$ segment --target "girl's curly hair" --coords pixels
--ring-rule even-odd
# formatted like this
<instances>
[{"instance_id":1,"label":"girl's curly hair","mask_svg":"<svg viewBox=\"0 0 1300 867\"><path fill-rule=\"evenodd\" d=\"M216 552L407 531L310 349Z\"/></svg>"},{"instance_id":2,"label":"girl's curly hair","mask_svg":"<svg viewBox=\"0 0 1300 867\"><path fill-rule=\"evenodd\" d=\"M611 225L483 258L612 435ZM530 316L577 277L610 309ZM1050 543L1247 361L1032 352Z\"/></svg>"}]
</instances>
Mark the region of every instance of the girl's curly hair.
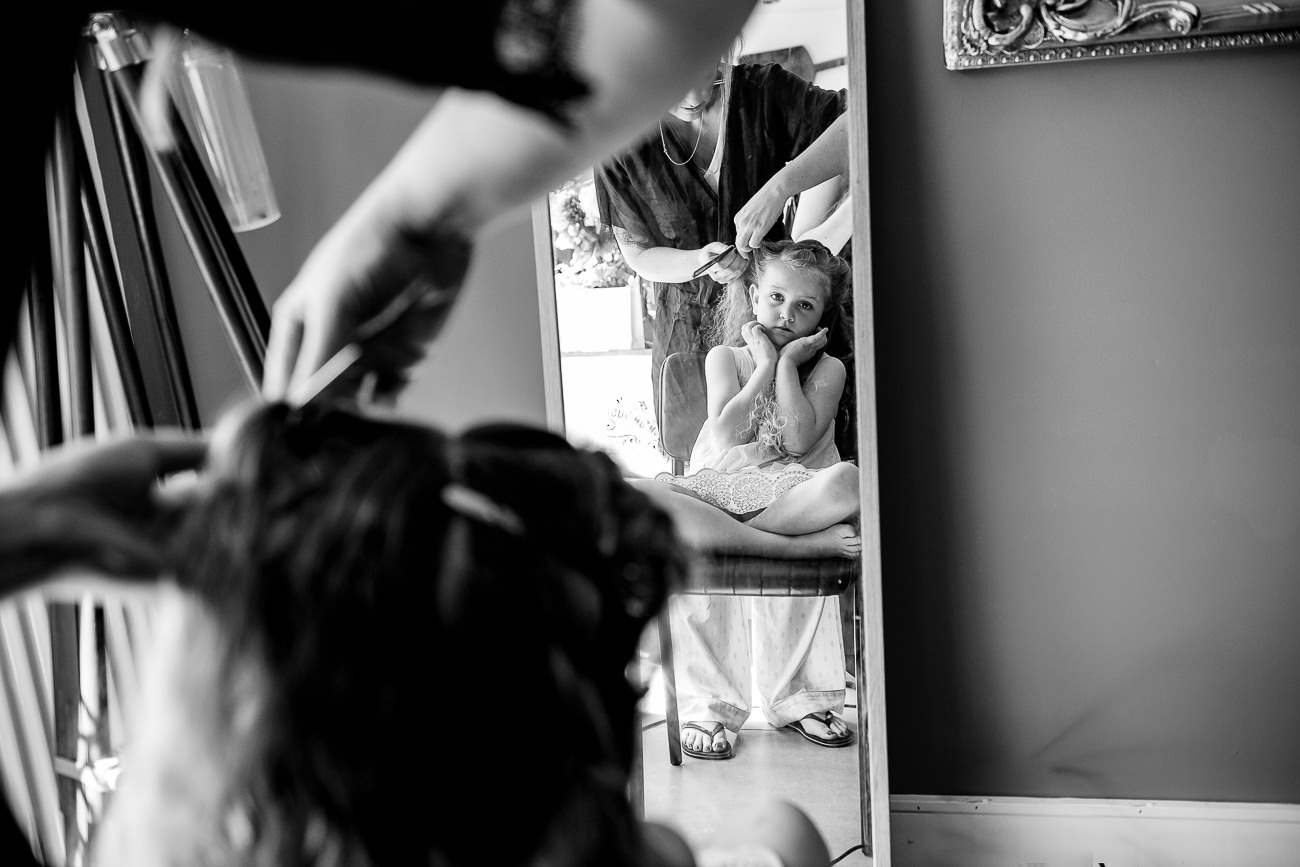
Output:
<instances>
[{"instance_id":1,"label":"girl's curly hair","mask_svg":"<svg viewBox=\"0 0 1300 867\"><path fill-rule=\"evenodd\" d=\"M851 268L846 261L834 255L821 242L783 240L774 242L763 241L751 257L745 271L729 283L713 314L708 335L710 345L744 346L742 327L755 318L749 294L750 287L757 283L764 270L773 262L780 262L793 269L815 272L823 276L827 292L827 302L818 327L826 327L832 335L840 329L850 288ZM775 457L791 456L784 446L782 433L787 420L780 415L774 387L770 387L756 398L746 420L745 432L753 432L752 441L760 444ZM804 382L820 359L821 354L800 367L800 381Z\"/></svg>"},{"instance_id":2,"label":"girl's curly hair","mask_svg":"<svg viewBox=\"0 0 1300 867\"><path fill-rule=\"evenodd\" d=\"M642 631L684 573L684 557L668 516L623 481L615 464L603 454L575 449L554 434L517 426L479 427L455 438L419 425L369 419L337 408L272 405L250 408L218 434L228 459L210 468L215 481L179 514L172 547L182 620L157 700L182 718L131 767L103 830L108 858L134 864L351 865L533 863L540 852L562 864L638 863L643 856L625 791L635 750L637 689L625 677ZM483 810L510 817L511 833L494 838L484 854ZM519 750L511 733L526 712L530 731L547 749Z\"/></svg>"}]
</instances>

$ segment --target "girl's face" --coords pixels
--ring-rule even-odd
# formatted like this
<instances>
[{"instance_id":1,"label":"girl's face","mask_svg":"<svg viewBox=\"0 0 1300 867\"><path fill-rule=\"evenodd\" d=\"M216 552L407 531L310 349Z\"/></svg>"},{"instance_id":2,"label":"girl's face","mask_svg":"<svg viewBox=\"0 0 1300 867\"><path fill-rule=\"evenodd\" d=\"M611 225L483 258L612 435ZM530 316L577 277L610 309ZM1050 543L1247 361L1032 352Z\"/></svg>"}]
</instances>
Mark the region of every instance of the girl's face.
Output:
<instances>
[{"instance_id":1,"label":"girl's face","mask_svg":"<svg viewBox=\"0 0 1300 867\"><path fill-rule=\"evenodd\" d=\"M818 328L829 301L829 283L824 274L810 269L796 269L780 261L772 261L765 266L756 283L750 285L750 295L755 318L765 329L769 338L778 349L797 339L813 334Z\"/></svg>"}]
</instances>

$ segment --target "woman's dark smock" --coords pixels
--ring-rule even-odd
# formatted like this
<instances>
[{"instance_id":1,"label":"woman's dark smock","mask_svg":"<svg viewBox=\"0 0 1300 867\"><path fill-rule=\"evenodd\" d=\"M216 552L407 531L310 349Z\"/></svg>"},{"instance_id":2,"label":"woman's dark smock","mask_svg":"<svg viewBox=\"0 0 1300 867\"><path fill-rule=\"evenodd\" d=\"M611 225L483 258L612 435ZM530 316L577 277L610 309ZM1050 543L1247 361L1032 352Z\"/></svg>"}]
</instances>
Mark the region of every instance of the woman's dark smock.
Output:
<instances>
[{"instance_id":1,"label":"woman's dark smock","mask_svg":"<svg viewBox=\"0 0 1300 867\"><path fill-rule=\"evenodd\" d=\"M658 130L620 156L608 160L595 170L595 187L602 225L625 230L636 246L698 249L713 241L735 242L735 214L789 161L798 156L831 125L846 107L846 93L824 90L775 64L743 65L734 66L717 194L694 163L676 166L664 154ZM654 402L658 412L661 365L672 352L709 348L703 329L708 312L721 295L722 286L706 276L684 283L652 283L656 307L651 364ZM787 227L779 220L767 233L768 241L789 238Z\"/></svg>"}]
</instances>

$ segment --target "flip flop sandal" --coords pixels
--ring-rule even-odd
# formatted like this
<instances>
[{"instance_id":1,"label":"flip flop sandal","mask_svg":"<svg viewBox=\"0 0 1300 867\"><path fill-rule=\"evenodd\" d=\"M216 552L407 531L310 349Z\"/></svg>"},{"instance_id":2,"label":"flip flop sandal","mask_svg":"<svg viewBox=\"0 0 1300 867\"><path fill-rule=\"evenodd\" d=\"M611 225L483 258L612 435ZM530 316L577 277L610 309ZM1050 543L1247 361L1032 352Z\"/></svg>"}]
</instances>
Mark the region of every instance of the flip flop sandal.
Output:
<instances>
[{"instance_id":1,"label":"flip flop sandal","mask_svg":"<svg viewBox=\"0 0 1300 867\"><path fill-rule=\"evenodd\" d=\"M687 755L700 759L713 760L730 759L733 755L732 745L728 742L724 750L713 749L707 752L690 748L682 742L682 751ZM711 744L723 728L722 722L715 722L712 728L706 728L694 722L688 722L682 725L682 729L693 729L707 735Z\"/></svg>"},{"instance_id":2,"label":"flip flop sandal","mask_svg":"<svg viewBox=\"0 0 1300 867\"><path fill-rule=\"evenodd\" d=\"M821 737L805 729L803 725L803 720L814 719L824 724L829 728L834 718L832 712L828 711L821 713L812 713L807 715L800 720L787 724L784 728L792 729L808 740L823 747L836 748L850 746L855 740L852 730L846 730L842 735L827 737Z\"/></svg>"}]
</instances>

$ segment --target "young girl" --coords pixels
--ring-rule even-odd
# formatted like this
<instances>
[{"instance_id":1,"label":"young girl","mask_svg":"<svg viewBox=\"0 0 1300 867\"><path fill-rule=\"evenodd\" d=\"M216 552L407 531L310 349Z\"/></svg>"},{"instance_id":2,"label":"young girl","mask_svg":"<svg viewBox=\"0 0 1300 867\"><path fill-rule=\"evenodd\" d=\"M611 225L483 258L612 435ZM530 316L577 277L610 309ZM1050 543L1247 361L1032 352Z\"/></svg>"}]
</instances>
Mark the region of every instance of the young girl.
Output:
<instances>
[{"instance_id":1,"label":"young girl","mask_svg":"<svg viewBox=\"0 0 1300 867\"><path fill-rule=\"evenodd\" d=\"M715 328L727 339L709 351L706 361L708 417L694 445L688 477L663 474L642 487L670 511L687 541L701 549L789 557L858 556L862 542L850 522L859 510L857 466L841 460L834 440L835 418L845 383L844 363L823 351L847 293L849 266L818 242L764 242L754 255L746 275L733 284L715 316ZM853 735L838 716L844 701L843 649L837 598L776 599L758 598L752 600L756 651L753 661L764 714L773 725L791 728L819 746L840 747L853 743ZM723 730L738 731L750 713L751 641L740 598L677 596L669 604L675 644L682 657L678 684L684 752L698 758L729 759L734 751Z\"/></svg>"}]
</instances>

